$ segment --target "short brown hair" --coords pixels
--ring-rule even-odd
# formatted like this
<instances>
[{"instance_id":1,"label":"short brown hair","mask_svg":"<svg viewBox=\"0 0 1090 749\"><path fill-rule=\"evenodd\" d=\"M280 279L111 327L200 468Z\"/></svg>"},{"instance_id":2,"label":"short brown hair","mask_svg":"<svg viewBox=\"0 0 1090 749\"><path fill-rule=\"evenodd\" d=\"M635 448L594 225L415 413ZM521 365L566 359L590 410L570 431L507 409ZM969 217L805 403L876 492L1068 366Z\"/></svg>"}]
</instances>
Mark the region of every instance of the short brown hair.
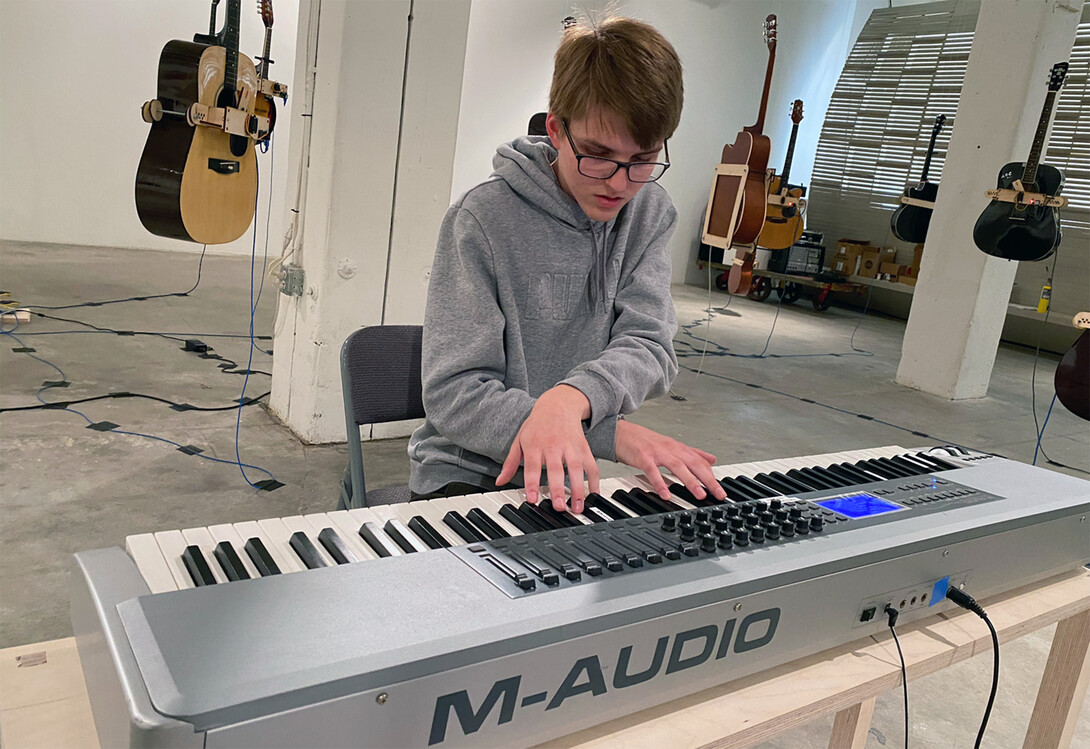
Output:
<instances>
[{"instance_id":1,"label":"short brown hair","mask_svg":"<svg viewBox=\"0 0 1090 749\"><path fill-rule=\"evenodd\" d=\"M653 26L634 19L613 16L602 20L586 19L564 29L563 38L555 55L554 70L549 99L549 110L559 118L568 122L585 117L597 108L611 110L626 124L630 134L642 148L650 148L672 135L679 123L683 102L682 66L674 48Z\"/></svg>"}]
</instances>

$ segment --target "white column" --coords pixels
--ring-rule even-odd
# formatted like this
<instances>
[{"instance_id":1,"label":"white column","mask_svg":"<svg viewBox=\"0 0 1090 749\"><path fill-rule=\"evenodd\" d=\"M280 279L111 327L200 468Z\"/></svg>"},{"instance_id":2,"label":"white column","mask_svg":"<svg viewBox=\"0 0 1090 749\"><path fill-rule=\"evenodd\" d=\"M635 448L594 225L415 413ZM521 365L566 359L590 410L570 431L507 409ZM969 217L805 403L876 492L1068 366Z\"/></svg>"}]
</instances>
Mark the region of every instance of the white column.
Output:
<instances>
[{"instance_id":1,"label":"white column","mask_svg":"<svg viewBox=\"0 0 1090 749\"><path fill-rule=\"evenodd\" d=\"M1041 112L1051 65L1069 58L1083 3L1063 0L983 0L934 213L931 221L904 341L896 382L950 399L983 397L987 390L1018 264L991 257L977 250L972 238L974 222L988 202L983 191L995 187L1000 167L1010 161L1026 161Z\"/></svg>"},{"instance_id":2,"label":"white column","mask_svg":"<svg viewBox=\"0 0 1090 749\"><path fill-rule=\"evenodd\" d=\"M309 144L306 135L306 108L299 104L291 137L287 212L293 210L300 190L295 177L304 169L302 197L288 261L302 266L306 275L305 293L298 297L280 296L274 339L273 385L269 408L308 444L344 441L345 429L339 367L339 350L348 333L367 324L422 322L429 268L439 225L448 207L469 12L469 0L320 0L320 14L313 0L301 0L294 96L304 97L308 76L308 19L318 14L317 54Z\"/></svg>"}]
</instances>

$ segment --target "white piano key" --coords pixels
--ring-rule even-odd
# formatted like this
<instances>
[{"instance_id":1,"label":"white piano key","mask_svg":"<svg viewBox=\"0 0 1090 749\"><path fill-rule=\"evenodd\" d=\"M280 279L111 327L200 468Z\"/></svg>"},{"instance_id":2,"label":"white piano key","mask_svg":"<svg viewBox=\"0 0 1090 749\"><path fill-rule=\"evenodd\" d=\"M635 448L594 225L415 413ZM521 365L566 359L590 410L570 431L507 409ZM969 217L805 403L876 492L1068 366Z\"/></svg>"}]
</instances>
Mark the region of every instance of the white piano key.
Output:
<instances>
[{"instance_id":1,"label":"white piano key","mask_svg":"<svg viewBox=\"0 0 1090 749\"><path fill-rule=\"evenodd\" d=\"M290 535L296 532L303 532L309 539L316 549L320 558L326 562L327 566L337 566L337 562L332 558L318 539L318 531L302 516L287 516L281 519L285 526L289 531L289 549L293 554L295 550L290 548Z\"/></svg>"},{"instance_id":2,"label":"white piano key","mask_svg":"<svg viewBox=\"0 0 1090 749\"><path fill-rule=\"evenodd\" d=\"M370 561L380 557L368 546L358 534L358 530L362 523L355 521L347 510L340 510L327 513L328 517L337 529L339 533L357 552L357 556L363 561Z\"/></svg>"},{"instance_id":3,"label":"white piano key","mask_svg":"<svg viewBox=\"0 0 1090 749\"><path fill-rule=\"evenodd\" d=\"M313 540L316 546L321 546L322 550L326 551L325 547L320 544L319 534L327 528L332 528L342 539L359 561L364 561L377 557L358 534L358 525L355 531L348 533L344 532L332 518L330 513L314 513L303 516L314 529Z\"/></svg>"},{"instance_id":4,"label":"white piano key","mask_svg":"<svg viewBox=\"0 0 1090 749\"><path fill-rule=\"evenodd\" d=\"M244 548L245 540L240 537L233 526L228 524L209 526L208 531L216 545L223 541L227 541L231 544L251 578L261 577Z\"/></svg>"},{"instance_id":5,"label":"white piano key","mask_svg":"<svg viewBox=\"0 0 1090 749\"><path fill-rule=\"evenodd\" d=\"M372 526L371 531L382 542L389 547L391 552L390 556L399 556L405 553L396 542L386 534L383 527L388 519L399 518L396 508L401 505L377 505L372 507L348 510L349 516L359 522L356 526L356 537L370 549L371 547L367 540L359 533L360 528L369 522ZM372 549L373 555L379 558L383 556L376 551Z\"/></svg>"},{"instance_id":6,"label":"white piano key","mask_svg":"<svg viewBox=\"0 0 1090 749\"><path fill-rule=\"evenodd\" d=\"M208 564L217 583L225 583L229 581L225 573L214 555L215 543L206 528L189 528L181 531L188 544L197 546L203 552L205 560Z\"/></svg>"},{"instance_id":7,"label":"white piano key","mask_svg":"<svg viewBox=\"0 0 1090 749\"><path fill-rule=\"evenodd\" d=\"M280 543L274 540L261 526L259 521L246 521L233 524L234 528L243 542L243 550L245 550L245 544L251 537L260 539L281 572L285 574L302 570L303 568L297 557L286 555Z\"/></svg>"},{"instance_id":8,"label":"white piano key","mask_svg":"<svg viewBox=\"0 0 1090 749\"><path fill-rule=\"evenodd\" d=\"M126 552L133 558L151 593L157 593L180 589L179 586L153 534L149 533L130 536L126 539Z\"/></svg>"},{"instance_id":9,"label":"white piano key","mask_svg":"<svg viewBox=\"0 0 1090 749\"><path fill-rule=\"evenodd\" d=\"M188 543L180 530L158 532L154 534L155 539L179 589L194 588L195 584L182 559L182 555Z\"/></svg>"},{"instance_id":10,"label":"white piano key","mask_svg":"<svg viewBox=\"0 0 1090 749\"><path fill-rule=\"evenodd\" d=\"M505 498L501 492L494 492L475 496L479 498L480 505L495 522L503 529L509 533L512 537L524 535L524 532L511 523L499 513L500 507L512 503Z\"/></svg>"}]
</instances>

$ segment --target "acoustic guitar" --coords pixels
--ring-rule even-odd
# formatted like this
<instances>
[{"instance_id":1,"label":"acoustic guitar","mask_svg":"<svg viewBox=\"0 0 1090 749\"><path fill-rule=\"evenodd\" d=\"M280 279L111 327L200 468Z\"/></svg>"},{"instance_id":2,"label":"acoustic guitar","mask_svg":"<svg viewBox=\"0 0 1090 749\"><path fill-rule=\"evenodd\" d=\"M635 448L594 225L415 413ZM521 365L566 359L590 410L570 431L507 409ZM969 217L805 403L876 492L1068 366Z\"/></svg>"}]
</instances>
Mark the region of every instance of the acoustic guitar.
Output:
<instances>
[{"instance_id":1,"label":"acoustic guitar","mask_svg":"<svg viewBox=\"0 0 1090 749\"><path fill-rule=\"evenodd\" d=\"M766 17L764 28L764 38L769 54L763 91L757 119L754 125L743 128L737 135L734 143L724 147L721 157L721 164L747 165L748 171L745 180L735 183L735 189L742 189L742 198L732 237L733 245L745 245L755 242L764 224L766 199L768 189L766 172L771 148L770 139L763 134L763 129L776 53L777 18L773 13ZM751 287L755 255L752 247L738 247L728 275L728 291L733 294L748 294Z\"/></svg>"},{"instance_id":2,"label":"acoustic guitar","mask_svg":"<svg viewBox=\"0 0 1090 749\"><path fill-rule=\"evenodd\" d=\"M1061 230L1056 203L1063 203L1058 197L1064 184L1063 174L1056 168L1040 162L1049 123L1056 98L1066 76L1069 63L1061 62L1052 66L1048 86L1048 91L1028 159L1024 162L1010 162L999 171L997 196L984 210L974 226L973 237L977 247L990 256L1019 261L1041 261L1053 255L1061 240Z\"/></svg>"},{"instance_id":3,"label":"acoustic guitar","mask_svg":"<svg viewBox=\"0 0 1090 749\"><path fill-rule=\"evenodd\" d=\"M946 116L941 114L935 119L924 164L919 182L907 185L901 200L901 204L891 216L890 224L893 234L902 241L914 243L924 243L933 211L931 207L918 204L924 202L933 204L937 196L938 184L930 182L927 178L937 138L946 120Z\"/></svg>"},{"instance_id":4,"label":"acoustic guitar","mask_svg":"<svg viewBox=\"0 0 1090 749\"><path fill-rule=\"evenodd\" d=\"M1069 411L1083 419L1090 420L1090 312L1081 312L1074 317L1073 324L1083 330L1076 342L1063 357L1055 373L1054 382L1057 398Z\"/></svg>"},{"instance_id":5,"label":"acoustic guitar","mask_svg":"<svg viewBox=\"0 0 1090 749\"><path fill-rule=\"evenodd\" d=\"M166 44L159 59L157 95L152 112L145 111L145 117L152 125L139 164L135 188L136 207L141 222L152 234L206 244L228 243L243 235L249 226L255 210L257 193L257 168L253 145L249 137L190 123L189 113L194 103L211 107L232 107L251 115L259 85L256 70L251 60L238 52L240 0L227 0L227 20L216 45L174 40Z\"/></svg>"},{"instance_id":6,"label":"acoustic guitar","mask_svg":"<svg viewBox=\"0 0 1090 749\"><path fill-rule=\"evenodd\" d=\"M765 221L757 242L759 246L769 249L777 250L790 248L800 238L804 228L803 208L805 191L805 187L789 184L789 178L799 124L803 118L803 101L798 99L793 102L791 116L793 125L782 173L771 177L767 199Z\"/></svg>"},{"instance_id":7,"label":"acoustic guitar","mask_svg":"<svg viewBox=\"0 0 1090 749\"><path fill-rule=\"evenodd\" d=\"M269 65L273 62L270 57L272 31L274 19L272 0L259 0L259 10L265 30L263 51L257 71L259 83L259 90L254 103L254 114L268 119L268 128L262 130L257 128L258 117L251 117L249 130L258 142L266 140L270 137L275 126L276 118L276 109L274 97L262 91L268 78Z\"/></svg>"}]
</instances>

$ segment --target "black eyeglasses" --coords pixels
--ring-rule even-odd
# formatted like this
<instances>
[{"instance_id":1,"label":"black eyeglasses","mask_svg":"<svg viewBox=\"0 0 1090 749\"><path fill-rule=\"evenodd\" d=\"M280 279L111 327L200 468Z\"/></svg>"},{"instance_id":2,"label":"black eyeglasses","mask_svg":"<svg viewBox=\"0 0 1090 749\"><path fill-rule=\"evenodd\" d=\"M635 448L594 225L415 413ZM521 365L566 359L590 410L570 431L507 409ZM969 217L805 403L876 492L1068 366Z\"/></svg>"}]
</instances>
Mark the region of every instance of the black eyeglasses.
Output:
<instances>
[{"instance_id":1,"label":"black eyeglasses","mask_svg":"<svg viewBox=\"0 0 1090 749\"><path fill-rule=\"evenodd\" d=\"M590 178L604 180L611 178L619 169L625 168L628 180L635 183L648 183L657 181L670 166L667 142L663 144L666 159L666 163L654 162L623 162L603 157L592 156L579 153L572 139L567 122L561 120L567 138L577 161L577 168L580 174Z\"/></svg>"}]
</instances>

